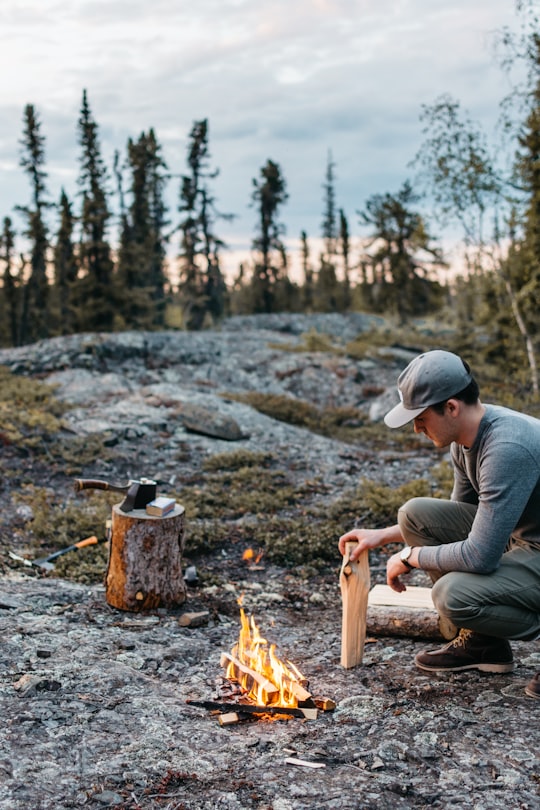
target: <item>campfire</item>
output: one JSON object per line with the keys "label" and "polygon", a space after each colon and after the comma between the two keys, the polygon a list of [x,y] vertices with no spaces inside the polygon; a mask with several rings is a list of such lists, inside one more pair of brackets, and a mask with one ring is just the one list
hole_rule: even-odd
{"label": "campfire", "polygon": [[217,711],[221,725],[236,723],[249,716],[264,716],[290,718],[316,719],[320,710],[333,710],[336,704],[331,699],[314,697],[308,690],[308,681],[293,663],[281,660],[276,653],[276,644],[270,644],[263,636],[253,617],[248,617],[241,606],[239,636],[230,653],[222,653],[221,664],[225,671],[225,678],[219,701],[202,701],[188,700],[190,704]]}
{"label": "campfire", "polygon": [[226,678],[239,684],[245,692],[247,697],[258,705],[297,708],[300,703],[308,701],[312,695],[303,687],[307,682],[299,670],[290,661],[284,662],[277,657],[275,644],[270,645],[262,636],[253,616],[249,620],[243,608],[240,608],[241,627],[238,642],[233,646],[231,654],[222,653],[221,664],[226,670]]}

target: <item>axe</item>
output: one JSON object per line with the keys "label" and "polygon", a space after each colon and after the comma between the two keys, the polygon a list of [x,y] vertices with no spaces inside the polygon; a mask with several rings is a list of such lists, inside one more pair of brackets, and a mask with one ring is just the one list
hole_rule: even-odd
{"label": "axe", "polygon": [[100,540],[95,536],[90,536],[67,547],[59,550],[45,557],[33,560],[30,560],[11,551],[9,552],[9,556],[13,559],[23,563],[23,565],[40,567],[44,570],[49,571],[54,569],[54,565],[51,561],[71,551],[80,549],[85,547],[107,541],[108,537]]}
{"label": "axe", "polygon": [[156,498],[157,482],[153,480],[142,477],[139,481],[135,480],[131,480],[125,485],[116,485],[105,481],[92,479],[75,479],[75,491],[79,492],[86,489],[95,489],[120,492],[125,493],[125,497],[119,507],[124,512],[129,512],[135,509],[144,509],[148,503]]}

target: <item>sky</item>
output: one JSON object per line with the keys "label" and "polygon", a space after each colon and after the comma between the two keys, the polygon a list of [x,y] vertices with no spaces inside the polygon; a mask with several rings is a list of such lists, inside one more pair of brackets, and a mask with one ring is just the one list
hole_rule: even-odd
{"label": "sky", "polygon": [[195,120],[208,119],[211,165],[220,171],[213,188],[220,212],[237,215],[232,223],[221,222],[216,229],[229,247],[224,263],[235,263],[248,252],[256,227],[256,211],[250,204],[253,182],[269,158],[280,165],[290,197],[280,213],[288,246],[296,251],[302,229],[312,238],[320,237],[324,208],[324,184],[328,155],[333,156],[336,205],[344,210],[353,240],[361,233],[357,213],[373,193],[396,193],[413,172],[410,164],[422,144],[421,108],[448,93],[489,132],[495,127],[501,100],[510,88],[493,55],[493,34],[505,26],[517,28],[514,0],[175,0],[2,0],[0,7],[0,219],[10,215],[17,229],[24,223],[13,207],[30,203],[30,184],[19,165],[24,106],[34,104],[45,140],[47,183],[52,201],[58,201],[62,186],[71,197],[76,196],[79,153],[77,125],[84,88],[98,128],[103,157],[111,168],[115,149],[124,155],[127,140],[153,127],[173,177],[166,196],[174,219],[190,130]]}

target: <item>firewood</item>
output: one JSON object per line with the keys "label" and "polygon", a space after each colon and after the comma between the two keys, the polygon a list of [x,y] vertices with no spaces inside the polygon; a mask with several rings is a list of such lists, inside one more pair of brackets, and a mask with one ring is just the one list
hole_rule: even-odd
{"label": "firewood", "polygon": [[285,763],[288,764],[294,765],[316,769],[326,767],[325,763],[303,760],[293,757],[289,757],[285,759]]}
{"label": "firewood", "polygon": [[309,701],[312,696],[310,692],[305,689],[300,683],[291,679],[285,678],[283,680],[283,684],[286,690],[288,690],[297,699],[298,703]]}
{"label": "firewood", "polygon": [[[258,673],[243,664],[232,656],[226,653],[222,653],[220,662],[222,667],[227,668],[228,676],[241,683],[250,691],[253,690],[257,692],[261,700],[270,703],[278,698],[279,694],[279,690],[275,685]],[[231,670],[228,667],[232,664]]]}
{"label": "firewood", "polygon": [[193,700],[189,699],[185,701],[189,705],[195,706],[209,710],[216,710],[226,713],[232,711],[242,714],[250,714],[289,715],[295,717],[307,719],[317,719],[319,711],[315,708],[307,708],[258,705],[250,703],[235,703],[219,701],[200,700]]}
{"label": "firewood", "polygon": [[452,639],[455,635],[455,629],[439,617],[431,597],[431,588],[408,586],[405,592],[397,593],[388,586],[382,585],[375,585],[369,593],[367,615],[367,630],[371,636],[390,636],[414,638],[438,641]]}
{"label": "firewood", "polygon": [[209,617],[209,611],[200,611],[202,612],[185,613],[180,616],[178,620],[179,625],[183,627],[199,627],[208,623]]}
{"label": "firewood", "polygon": [[333,711],[336,707],[336,703],[333,699],[329,698],[323,698],[315,697],[313,699],[316,707],[323,711]]}
{"label": "firewood", "polygon": [[439,617],[436,613],[420,609],[401,608],[382,606],[368,606],[367,617],[367,632],[371,635],[378,637],[397,637],[438,641],[446,640],[439,625]]}
{"label": "firewood", "polygon": [[370,578],[368,554],[367,550],[363,551],[355,562],[350,560],[350,554],[356,546],[356,542],[347,542],[340,575],[340,585],[342,597],[342,628],[341,651],[341,665],[345,668],[351,668],[361,664],[362,660],[366,634],[366,617],[368,596],[370,585]]}
{"label": "firewood", "polygon": [[219,716],[218,721],[221,726],[225,726],[235,724],[239,722],[240,718],[237,712],[228,712]]}

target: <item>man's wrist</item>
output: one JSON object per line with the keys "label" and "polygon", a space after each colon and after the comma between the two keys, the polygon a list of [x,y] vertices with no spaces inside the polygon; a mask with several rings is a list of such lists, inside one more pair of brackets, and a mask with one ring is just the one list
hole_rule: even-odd
{"label": "man's wrist", "polygon": [[418,549],[415,547],[405,546],[399,554],[401,561],[406,568],[410,571],[414,569],[419,567],[418,554]]}

